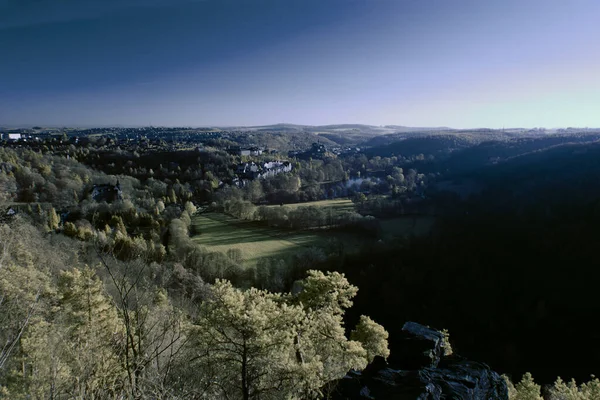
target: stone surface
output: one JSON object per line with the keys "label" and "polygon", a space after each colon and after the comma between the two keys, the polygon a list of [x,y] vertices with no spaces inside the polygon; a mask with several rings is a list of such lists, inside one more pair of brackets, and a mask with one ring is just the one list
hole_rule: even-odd
{"label": "stone surface", "polygon": [[399,369],[408,370],[414,370],[426,367],[430,367],[435,368],[438,364],[443,353],[443,334],[438,331],[422,325],[412,322],[407,322],[403,327],[400,345],[394,349],[395,357],[399,362],[395,367]]}
{"label": "stone surface", "polygon": [[443,335],[439,331],[414,323],[406,323],[403,329],[405,340],[402,347],[402,356],[407,358],[402,362],[401,370],[390,367],[383,358],[378,357],[362,371],[350,371],[338,384],[332,399],[337,400],[362,400],[369,399],[388,400],[508,400],[508,392],[505,382],[499,375],[484,364],[467,360],[455,355],[448,357],[443,357]]}

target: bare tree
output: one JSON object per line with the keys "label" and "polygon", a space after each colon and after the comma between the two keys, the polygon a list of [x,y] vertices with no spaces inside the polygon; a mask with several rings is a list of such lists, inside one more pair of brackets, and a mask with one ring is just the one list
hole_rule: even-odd
{"label": "bare tree", "polygon": [[110,279],[115,291],[114,297],[125,332],[124,346],[121,352],[122,361],[127,374],[130,396],[135,399],[142,398],[146,395],[161,397],[169,395],[168,380],[176,358],[187,341],[185,324],[181,313],[170,304],[165,290],[153,290],[145,278],[147,264],[140,260],[129,262],[119,262],[113,257],[109,257],[98,252],[99,258]]}

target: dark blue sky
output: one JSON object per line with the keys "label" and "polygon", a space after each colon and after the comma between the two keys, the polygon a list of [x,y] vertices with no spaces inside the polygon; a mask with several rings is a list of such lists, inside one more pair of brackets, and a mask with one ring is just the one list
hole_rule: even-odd
{"label": "dark blue sky", "polygon": [[254,125],[284,122],[305,124],[356,123],[467,127],[600,126],[600,23],[600,1],[591,0],[147,0],[0,0],[0,125],[240,125]]}

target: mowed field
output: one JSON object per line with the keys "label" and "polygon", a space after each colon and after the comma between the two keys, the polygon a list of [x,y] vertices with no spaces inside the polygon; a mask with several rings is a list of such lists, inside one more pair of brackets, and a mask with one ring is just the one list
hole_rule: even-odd
{"label": "mowed field", "polygon": [[303,250],[312,247],[327,248],[334,238],[345,244],[347,249],[356,248],[365,239],[355,235],[336,232],[292,231],[261,226],[254,222],[244,221],[219,213],[204,213],[193,217],[193,224],[197,233],[192,239],[209,250],[225,253],[230,249],[240,249],[245,266],[255,265],[260,258],[271,257],[286,259]]}

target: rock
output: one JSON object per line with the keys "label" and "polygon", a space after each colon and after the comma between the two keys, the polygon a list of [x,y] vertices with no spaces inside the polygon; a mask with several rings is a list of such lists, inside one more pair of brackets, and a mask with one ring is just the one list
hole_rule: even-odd
{"label": "rock", "polygon": [[435,368],[438,364],[443,353],[443,334],[438,331],[422,325],[412,322],[408,322],[403,326],[400,344],[394,351],[396,360],[400,360],[396,368],[407,370],[416,370],[425,367],[430,367]]}
{"label": "rock", "polygon": [[407,344],[402,346],[402,354],[409,358],[403,364],[402,369],[392,369],[382,357],[377,357],[362,371],[351,371],[339,381],[331,398],[335,400],[364,400],[368,399],[387,400],[440,400],[444,399],[463,400],[508,400],[508,391],[505,381],[485,364],[471,361],[455,355],[442,357],[443,335],[438,331],[412,322],[405,324],[403,329]]}

